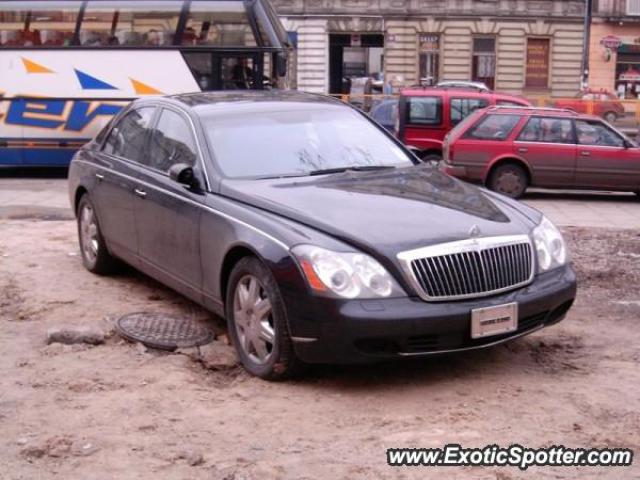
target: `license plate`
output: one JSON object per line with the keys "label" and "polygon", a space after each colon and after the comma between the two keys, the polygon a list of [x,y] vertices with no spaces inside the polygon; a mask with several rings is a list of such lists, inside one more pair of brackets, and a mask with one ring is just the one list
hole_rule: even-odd
{"label": "license plate", "polygon": [[471,312],[471,338],[479,338],[511,332],[517,330],[518,326],[518,303],[510,303],[510,304],[474,309]]}

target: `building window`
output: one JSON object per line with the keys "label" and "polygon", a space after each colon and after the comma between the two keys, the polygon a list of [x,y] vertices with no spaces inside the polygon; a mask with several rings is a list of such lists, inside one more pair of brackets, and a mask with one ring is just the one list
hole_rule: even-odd
{"label": "building window", "polygon": [[525,87],[535,89],[547,89],[549,81],[549,62],[550,40],[541,38],[527,38],[526,63],[526,68]]}
{"label": "building window", "polygon": [[421,85],[436,85],[439,79],[439,66],[440,44],[440,39],[439,35],[429,34],[419,34],[419,80]]}
{"label": "building window", "polygon": [[626,0],[626,15],[640,16],[640,0]]}
{"label": "building window", "polygon": [[493,89],[495,85],[496,56],[495,51],[495,38],[473,38],[472,81],[484,82],[488,88]]}

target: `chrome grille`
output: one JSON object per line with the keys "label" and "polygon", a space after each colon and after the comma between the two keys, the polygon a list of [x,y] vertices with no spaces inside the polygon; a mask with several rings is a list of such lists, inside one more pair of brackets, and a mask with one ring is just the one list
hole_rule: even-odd
{"label": "chrome grille", "polygon": [[530,282],[533,276],[533,251],[528,236],[509,236],[466,240],[461,242],[439,245],[402,253],[398,256],[420,296],[427,300],[445,300],[469,298],[493,294],[521,286]]}

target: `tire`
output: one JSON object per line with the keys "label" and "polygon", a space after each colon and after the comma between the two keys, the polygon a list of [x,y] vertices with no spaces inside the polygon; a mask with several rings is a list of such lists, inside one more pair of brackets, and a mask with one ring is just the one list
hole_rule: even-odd
{"label": "tire", "polygon": [[118,263],[116,259],[109,253],[100,228],[93,204],[88,194],[85,193],[81,198],[78,204],[77,213],[77,220],[79,244],[83,263],[86,269],[95,274],[104,275],[111,273],[116,270]]}
{"label": "tire", "polygon": [[612,124],[616,121],[618,116],[615,112],[611,111],[607,112],[603,115],[604,120],[611,124]]}
{"label": "tire", "polygon": [[438,166],[439,164],[442,160],[442,155],[438,153],[430,152],[431,153],[426,153],[421,156],[421,160],[425,163],[434,166]]}
{"label": "tire", "polygon": [[488,187],[495,192],[514,198],[520,198],[525,192],[528,185],[528,176],[523,167],[513,163],[507,163],[497,167],[491,172],[488,183]]}
{"label": "tire", "polygon": [[275,381],[289,378],[300,370],[301,363],[295,355],[287,320],[285,307],[276,280],[268,269],[256,257],[245,257],[236,264],[230,274],[226,296],[225,310],[229,333],[241,362],[246,370],[251,374],[265,380]]}

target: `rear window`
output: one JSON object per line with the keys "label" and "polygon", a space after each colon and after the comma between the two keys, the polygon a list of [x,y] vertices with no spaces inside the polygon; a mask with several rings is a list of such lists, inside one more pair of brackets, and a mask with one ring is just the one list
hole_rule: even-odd
{"label": "rear window", "polygon": [[505,140],[510,134],[513,129],[520,119],[520,115],[494,114],[489,114],[485,116],[470,129],[464,137],[481,140]]}
{"label": "rear window", "polygon": [[408,114],[407,123],[421,125],[440,125],[442,121],[442,99],[439,97],[426,97],[414,97],[408,98]]}

